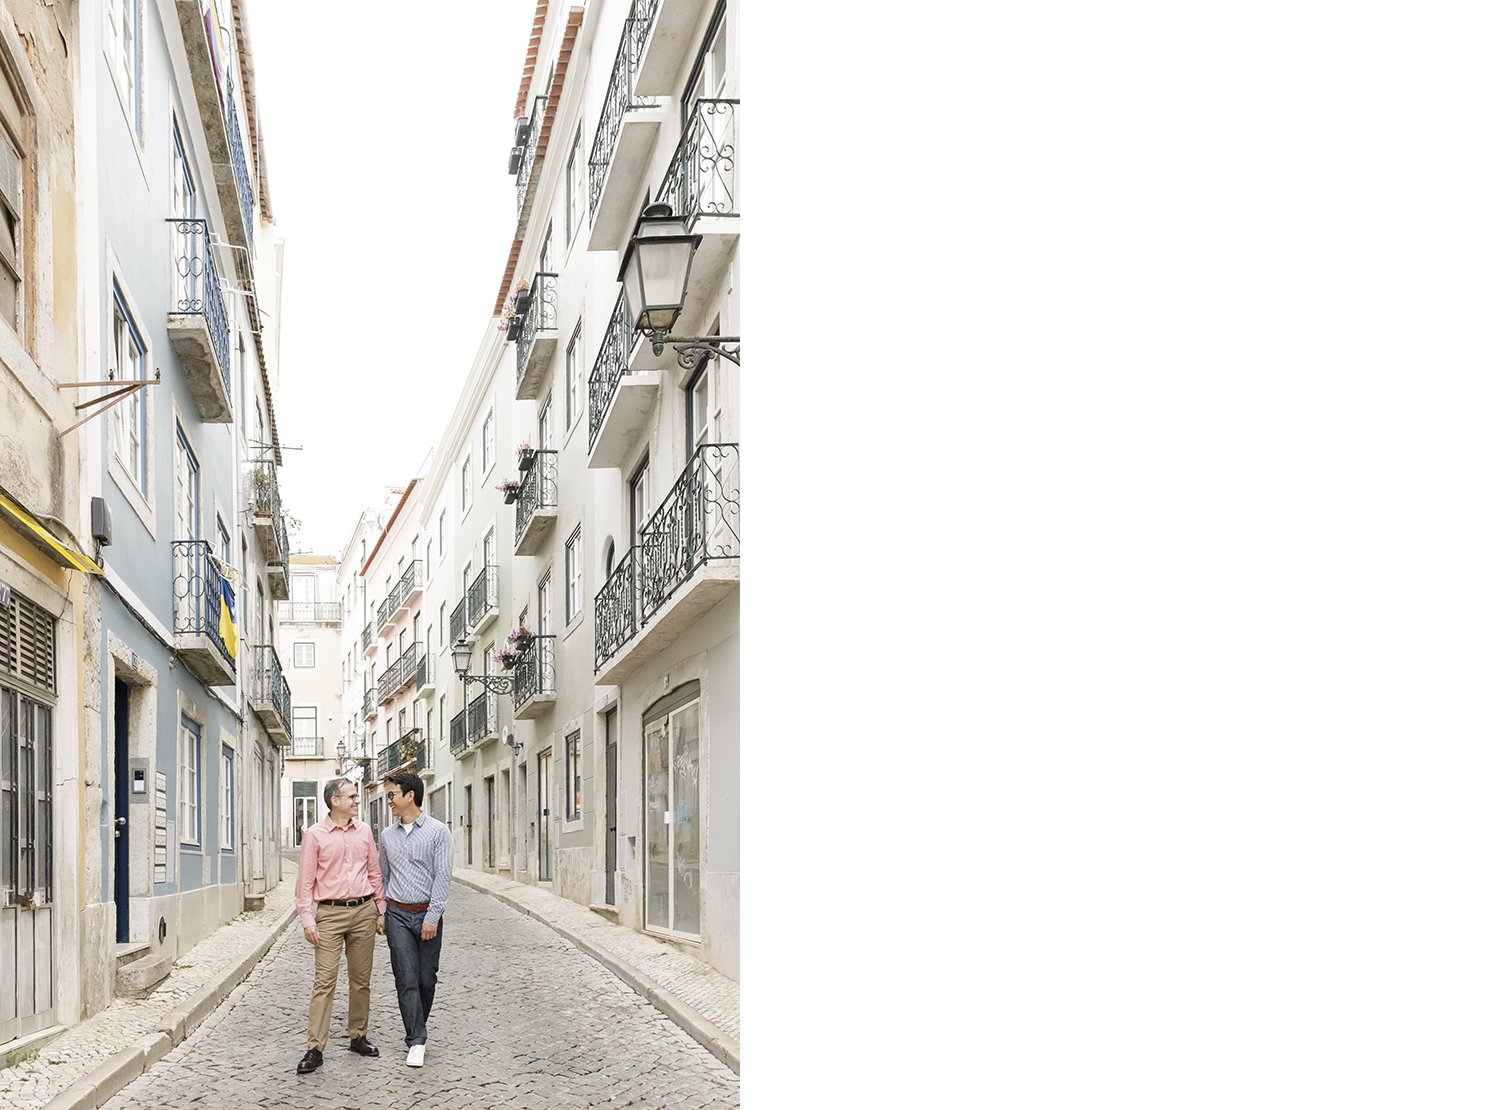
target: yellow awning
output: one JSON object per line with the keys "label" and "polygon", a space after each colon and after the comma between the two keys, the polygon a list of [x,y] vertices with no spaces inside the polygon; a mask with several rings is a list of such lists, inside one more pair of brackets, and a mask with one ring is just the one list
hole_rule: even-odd
{"label": "yellow awning", "polygon": [[27,510],[4,493],[0,491],[0,513],[15,523],[23,533],[56,562],[65,567],[91,574],[101,575],[105,572],[95,561],[80,552],[73,550],[55,537]]}

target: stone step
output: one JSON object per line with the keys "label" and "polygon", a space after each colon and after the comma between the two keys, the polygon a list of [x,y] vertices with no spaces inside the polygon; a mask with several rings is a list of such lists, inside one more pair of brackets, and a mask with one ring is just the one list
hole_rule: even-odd
{"label": "stone step", "polygon": [[251,912],[263,910],[265,905],[265,896],[263,895],[246,895],[244,899],[244,911]]}
{"label": "stone step", "polygon": [[170,954],[164,952],[157,955],[137,959],[116,970],[116,996],[138,998],[148,996],[160,982],[170,974],[174,960]]}
{"label": "stone step", "polygon": [[114,947],[117,970],[129,963],[149,953],[151,949],[150,941],[128,943],[116,943]]}

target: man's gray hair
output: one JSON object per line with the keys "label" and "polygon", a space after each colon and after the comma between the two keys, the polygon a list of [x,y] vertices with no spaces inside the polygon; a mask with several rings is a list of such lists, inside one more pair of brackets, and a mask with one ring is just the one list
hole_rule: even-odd
{"label": "man's gray hair", "polygon": [[343,787],[354,784],[350,779],[340,777],[329,780],[325,785],[323,791],[323,798],[325,802],[325,807],[331,811],[331,803],[333,798]]}

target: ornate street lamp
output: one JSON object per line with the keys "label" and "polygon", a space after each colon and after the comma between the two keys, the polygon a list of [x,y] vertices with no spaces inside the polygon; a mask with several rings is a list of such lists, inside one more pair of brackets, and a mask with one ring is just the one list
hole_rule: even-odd
{"label": "ornate street lamp", "polygon": [[691,263],[703,236],[688,233],[686,220],[671,213],[670,206],[661,203],[646,205],[638,219],[635,230],[626,248],[618,276],[623,288],[627,316],[633,329],[650,338],[654,355],[660,355],[666,344],[672,343],[680,366],[690,370],[706,359],[722,356],[739,365],[739,347],[727,348],[721,344],[740,342],[737,336],[678,337],[667,334],[683,312]]}
{"label": "ornate street lamp", "polygon": [[336,754],[338,770],[338,774],[341,776],[345,773],[348,754],[348,749],[346,743],[341,739],[336,746]]}
{"label": "ornate street lamp", "polygon": [[455,669],[466,691],[470,684],[480,684],[487,692],[497,694],[508,694],[512,692],[512,677],[507,675],[469,675],[469,671],[473,652],[472,645],[465,639],[453,640],[451,647]]}

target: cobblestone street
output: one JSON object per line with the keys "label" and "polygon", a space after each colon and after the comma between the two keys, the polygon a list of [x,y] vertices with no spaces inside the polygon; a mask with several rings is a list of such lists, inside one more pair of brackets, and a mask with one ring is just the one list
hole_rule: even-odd
{"label": "cobblestone street", "polygon": [[697,1108],[739,1106],[738,1077],[614,975],[545,926],[485,895],[455,883],[446,912],[441,970],[431,1018],[425,1068],[406,1068],[403,1035],[384,939],[377,940],[372,979],[370,1038],[383,1054],[368,1060],[346,1050],[347,983],[341,967],[324,1067],[305,1077],[294,1072],[303,1050],[314,960],[295,920],[253,972],[197,1030],[108,1104],[111,1110],[184,1107],[525,1108],[613,1106]]}

